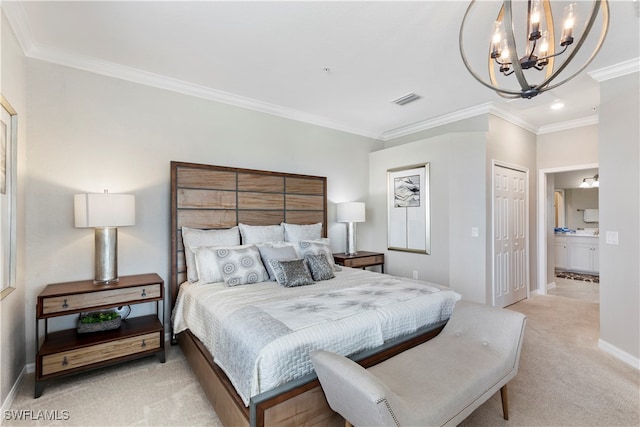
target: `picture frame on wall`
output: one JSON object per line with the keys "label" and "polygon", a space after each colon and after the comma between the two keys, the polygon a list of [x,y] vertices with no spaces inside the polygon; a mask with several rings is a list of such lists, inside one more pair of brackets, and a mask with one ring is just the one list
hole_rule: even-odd
{"label": "picture frame on wall", "polygon": [[430,196],[429,163],[396,168],[387,170],[387,195],[388,217],[388,250],[394,250],[425,254],[429,254],[431,250],[430,243]]}
{"label": "picture frame on wall", "polygon": [[0,95],[0,218],[0,300],[9,295],[16,288],[16,185],[17,175],[16,170],[17,166],[17,133],[18,117],[17,113],[3,95]]}

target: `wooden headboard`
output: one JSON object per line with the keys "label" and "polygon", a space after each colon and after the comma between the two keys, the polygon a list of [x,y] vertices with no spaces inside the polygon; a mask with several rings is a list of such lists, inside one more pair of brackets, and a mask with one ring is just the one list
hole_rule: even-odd
{"label": "wooden headboard", "polygon": [[175,303],[179,287],[186,279],[186,267],[181,232],[183,226],[204,229],[220,229],[229,228],[241,223],[252,225],[272,225],[284,222],[296,224],[311,224],[321,222],[323,225],[322,236],[327,237],[327,187],[326,177],[303,175],[171,161],[171,273],[170,282],[171,308]]}

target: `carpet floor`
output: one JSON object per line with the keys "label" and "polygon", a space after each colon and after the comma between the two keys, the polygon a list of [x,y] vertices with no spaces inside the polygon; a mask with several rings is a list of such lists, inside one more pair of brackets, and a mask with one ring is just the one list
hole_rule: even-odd
{"label": "carpet floor", "polygon": [[[599,323],[599,307],[597,303],[548,295],[534,296],[508,308],[528,315],[527,325],[518,375],[509,383],[510,421],[503,420],[499,392],[462,422],[461,426],[640,426],[640,372],[598,349]],[[26,377],[8,414],[3,414],[3,426],[218,426],[220,422],[204,395],[179,348],[168,347],[166,364],[160,364],[155,356],[50,382],[39,399],[33,399],[33,373]],[[32,419],[18,421],[10,417],[21,412]],[[46,414],[58,416],[59,420],[33,419]]]}

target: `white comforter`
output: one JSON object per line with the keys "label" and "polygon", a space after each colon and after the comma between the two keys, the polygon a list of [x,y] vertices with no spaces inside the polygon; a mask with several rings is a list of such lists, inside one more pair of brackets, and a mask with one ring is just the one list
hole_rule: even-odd
{"label": "white comforter", "polygon": [[272,282],[242,286],[228,287],[223,283],[201,285],[184,283],[181,287],[172,320],[175,334],[188,329],[201,340],[214,357],[215,362],[224,370],[247,406],[251,397],[309,373],[313,370],[308,355],[311,350],[320,348],[347,355],[376,347],[391,339],[413,332],[420,328],[447,319],[460,295],[442,286],[384,275],[363,270],[345,268],[333,279],[302,287],[286,288]]}

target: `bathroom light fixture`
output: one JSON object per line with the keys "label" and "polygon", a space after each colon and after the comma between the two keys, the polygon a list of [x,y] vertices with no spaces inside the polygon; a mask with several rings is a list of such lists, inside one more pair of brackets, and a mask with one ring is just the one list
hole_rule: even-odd
{"label": "bathroom light fixture", "polygon": [[94,284],[109,284],[118,282],[117,263],[117,227],[135,225],[135,196],[124,194],[111,194],[105,189],[104,193],[92,194],[74,194],[75,228],[95,228],[95,275]]}
{"label": "bathroom light fixture", "polygon": [[[468,59],[463,46],[466,23],[478,1],[472,0],[464,16],[459,33],[459,47],[463,62],[470,73],[481,83],[506,98],[531,98],[545,91],[550,90],[568,81],[580,73],[591,62],[602,46],[608,29],[609,17],[608,0],[594,0],[590,14],[585,21],[584,29],[580,32],[577,25],[577,6],[575,2],[565,6],[561,28],[554,28],[551,0],[529,0],[525,2],[513,2],[518,5],[526,4],[528,9],[512,8],[512,0],[504,0],[494,23],[489,43],[489,51],[487,56],[489,71],[489,82],[474,71]],[[558,83],[551,84],[574,58],[585,42],[593,26],[600,11],[602,16],[601,32],[594,49],[584,64],[577,69],[574,73]],[[499,73],[505,76],[515,75],[519,88],[502,87],[495,75]],[[526,70],[544,71],[544,77],[537,83],[531,84],[525,74]],[[516,31],[519,36],[525,36],[522,44],[516,44]],[[565,59],[559,67],[555,68],[555,59]],[[556,47],[556,30],[561,36]],[[473,39],[477,39],[479,34],[473,34]],[[518,51],[518,45],[526,49]]]}
{"label": "bathroom light fixture", "polygon": [[590,177],[584,178],[582,182],[580,183],[579,188],[598,188],[599,186],[599,175],[597,174],[593,176],[595,177]]}
{"label": "bathroom light fixture", "polygon": [[337,222],[347,222],[347,248],[345,253],[348,255],[357,255],[356,238],[356,228],[355,223],[360,222],[365,222],[365,203],[359,202],[347,202],[337,204]]}

